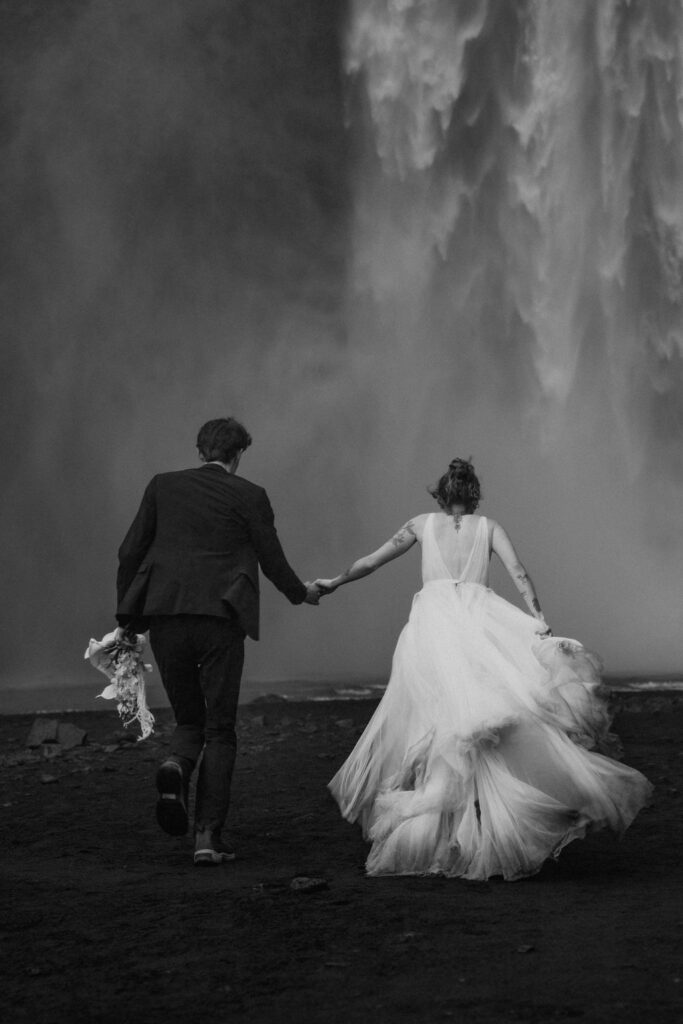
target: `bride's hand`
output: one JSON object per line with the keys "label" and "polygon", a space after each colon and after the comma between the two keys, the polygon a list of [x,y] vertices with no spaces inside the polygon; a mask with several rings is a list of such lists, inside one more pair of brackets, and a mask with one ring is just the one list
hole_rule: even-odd
{"label": "bride's hand", "polygon": [[315,579],[314,584],[320,591],[322,595],[328,595],[332,593],[337,589],[332,579]]}

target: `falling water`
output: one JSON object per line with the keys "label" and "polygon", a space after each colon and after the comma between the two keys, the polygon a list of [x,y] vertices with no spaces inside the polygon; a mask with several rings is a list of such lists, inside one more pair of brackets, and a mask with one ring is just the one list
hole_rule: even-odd
{"label": "falling water", "polygon": [[513,3],[490,0],[355,0],[346,60],[356,84],[355,109],[364,119],[367,142],[356,188],[353,337],[367,350],[385,434],[377,458],[394,463],[399,444],[407,473],[418,477],[453,454],[473,455],[485,481],[485,512],[505,522],[537,580],[556,632],[578,635],[604,652],[608,665],[626,668],[680,667],[683,662],[677,619],[683,576],[682,457],[683,339],[683,4],[675,0],[655,4],[633,0],[543,0]]}
{"label": "falling water", "polygon": [[[11,258],[5,280],[6,448],[15,447],[4,476],[4,685],[75,679],[86,639],[111,627],[116,549],[149,475],[195,463],[193,437],[203,419],[230,412],[243,418],[256,439],[242,471],[269,488],[289,558],[304,576],[333,573],[381,542],[410,515],[431,508],[425,490],[454,454],[473,455],[484,485],[483,512],[504,522],[530,570],[556,633],[580,637],[620,671],[676,671],[683,665],[678,622],[683,562],[682,494],[683,4],[671,0],[355,0],[302,7],[293,0],[225,5],[219,0],[78,0],[29,8],[8,3],[9,49],[4,68],[6,142],[3,205]],[[313,610],[292,608],[265,585],[263,642],[250,647],[246,674],[262,679],[383,676],[419,574],[413,553]]]}

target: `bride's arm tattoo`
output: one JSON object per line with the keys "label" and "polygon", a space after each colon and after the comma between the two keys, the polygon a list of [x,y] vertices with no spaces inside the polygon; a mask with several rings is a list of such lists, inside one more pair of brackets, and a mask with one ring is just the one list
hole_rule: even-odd
{"label": "bride's arm tattoo", "polygon": [[358,560],[331,581],[327,581],[332,590],[341,585],[364,577],[372,573],[383,564],[399,556],[409,549],[418,540],[414,531],[414,521],[410,520],[388,541],[376,551]]}
{"label": "bride's arm tattoo", "polygon": [[512,581],[519,592],[532,615],[541,622],[545,624],[545,619],[533,583],[506,533],[499,524],[494,523],[492,535],[492,549],[501,560]]}
{"label": "bride's arm tattoo", "polygon": [[514,579],[520,593],[523,597],[529,608],[537,618],[543,618],[543,614],[541,608],[534,586],[526,570],[520,565],[514,575]]}
{"label": "bride's arm tattoo", "polygon": [[391,539],[391,542],[394,547],[401,547],[407,541],[411,539],[415,539],[415,536],[413,520],[409,520]]}

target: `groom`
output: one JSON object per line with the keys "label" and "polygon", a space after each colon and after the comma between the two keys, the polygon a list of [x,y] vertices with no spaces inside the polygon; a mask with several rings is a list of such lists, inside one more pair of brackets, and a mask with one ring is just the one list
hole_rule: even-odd
{"label": "groom", "polygon": [[302,583],[287,562],[275,530],[273,512],[264,489],[235,474],[241,458],[253,439],[233,417],[208,421],[199,431],[197,447],[204,466],[156,475],[145,489],[140,508],[119,550],[117,619],[123,633],[149,630],[150,642],[176,721],[168,757],[157,770],[157,821],[171,835],[185,835],[188,826],[187,797],[190,777],[203,749],[196,791],[194,863],[215,864],[234,859],[234,852],[220,837],[227,814],[236,749],[235,720],[243,664],[245,635],[259,639],[259,568],[292,603],[318,604],[320,593],[316,586]]}

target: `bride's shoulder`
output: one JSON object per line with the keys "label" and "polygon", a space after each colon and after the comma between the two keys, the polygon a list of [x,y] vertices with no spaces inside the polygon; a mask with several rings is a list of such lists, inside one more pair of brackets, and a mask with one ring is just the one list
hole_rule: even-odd
{"label": "bride's shoulder", "polygon": [[482,521],[485,523],[488,536],[489,544],[492,542],[494,531],[500,526],[495,520],[490,517],[479,514],[473,514],[472,517],[474,528],[478,529]]}
{"label": "bride's shoulder", "polygon": [[489,517],[486,517],[488,531],[489,543],[492,549],[497,551],[504,546],[511,543],[508,535],[504,528],[500,522]]}
{"label": "bride's shoulder", "polygon": [[480,517],[486,519],[487,524],[490,535],[495,531],[504,532],[500,522],[492,518],[487,516],[488,517]]}
{"label": "bride's shoulder", "polygon": [[419,541],[421,542],[426,522],[429,518],[429,513],[424,513],[412,517],[406,525],[414,534]]}

